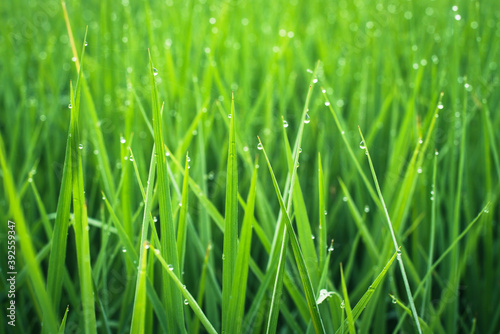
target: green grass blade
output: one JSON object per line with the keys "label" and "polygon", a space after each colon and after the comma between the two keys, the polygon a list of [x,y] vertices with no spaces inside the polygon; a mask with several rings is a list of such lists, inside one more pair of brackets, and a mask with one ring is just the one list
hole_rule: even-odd
{"label": "green grass blade", "polygon": [[235,120],[234,95],[233,96],[231,106],[231,119],[229,137],[229,141],[228,158],[226,180],[226,195],[224,233],[223,258],[222,301],[222,332],[224,332],[230,327],[230,323],[235,319],[229,319],[230,300],[236,260],[237,252],[238,224],[238,186],[237,163],[237,156],[235,138]]}
{"label": "green grass blade", "polygon": [[181,291],[185,298],[184,304],[188,304],[191,308],[200,321],[204,326],[208,333],[214,334],[218,333],[207,318],[194,298],[185,287],[171,268],[169,264],[167,264],[165,260],[162,256],[158,249],[153,248],[155,247],[149,246],[153,250],[156,257],[160,262],[163,268],[163,270],[175,284],[177,291]]}
{"label": "green grass blade", "polygon": [[[13,177],[7,164],[3,138],[0,132],[0,165],[3,175],[4,190],[10,205],[10,211],[15,223],[15,230],[20,240],[23,240],[22,247],[20,252],[25,264],[25,269],[29,268],[28,273],[33,292],[34,292],[37,307],[43,311],[43,331],[51,333],[56,332],[58,327],[56,318],[50,298],[45,288],[45,282],[39,264],[36,259],[36,252],[31,240],[30,232],[29,232],[15,185]],[[14,270],[17,268],[9,268],[9,270]]]}
{"label": "green grass blade", "polygon": [[238,247],[238,251],[235,265],[235,269],[228,313],[229,325],[226,329],[228,333],[241,333],[244,312],[245,300],[247,288],[247,282],[249,267],[252,236],[252,225],[254,218],[254,212],[256,192],[257,169],[255,166],[252,178],[244,217]]}
{"label": "green grass blade", "polygon": [[281,210],[282,210],[287,230],[286,231],[290,239],[296,263],[299,270],[300,277],[304,290],[309,310],[316,333],[323,333],[325,332],[314,294],[314,293],[307,269],[298,241],[297,237],[294,231],[286,209],[272,168],[264,147],[262,145],[262,149],[267,162],[268,168],[270,172],[280,206]]}
{"label": "green grass blade", "polygon": [[[153,120],[155,148],[157,160],[158,198],[160,215],[161,237],[161,251],[164,258],[173,268],[175,274],[179,275],[180,271],[175,238],[176,234],[174,224],[169,181],[167,175],[167,163],[164,146],[158,95],[155,79],[155,72],[150,54],[149,59],[151,87],[152,94]],[[168,273],[163,272],[163,297],[166,303],[165,308],[168,315],[167,322],[169,332],[178,333],[185,333],[183,305],[181,295],[179,291],[168,277]]]}
{"label": "green grass blade", "polygon": [[324,177],[320,153],[318,151],[318,191],[319,227],[319,257],[319,268],[324,268],[327,251],[327,236],[326,213],[327,215],[325,200],[324,181]]}
{"label": "green grass blade", "polygon": [[66,322],[69,309],[69,306],[67,306],[61,324],[59,328],[58,334],[64,334],[65,332]]}
{"label": "green grass blade", "polygon": [[[382,205],[394,245],[395,249],[398,250],[399,248],[392,225],[389,215],[378,181],[369,151],[366,143],[360,128],[358,127],[359,132],[361,137],[368,160],[379,198]],[[418,316],[409,284],[405,270],[403,262],[402,256],[403,255],[399,254],[398,259],[399,266],[400,268],[411,309],[414,315],[414,319],[417,330],[420,334],[422,331],[420,325],[418,321]]]}
{"label": "green grass blade", "polygon": [[52,236],[51,247],[47,276],[47,291],[53,301],[55,310],[58,310],[62,288],[63,280],[63,274],[65,262],[67,239],[67,234],[69,225],[71,201],[72,183],[72,150],[73,146],[71,134],[69,131],[66,146],[66,152],[61,186],[58,200],[55,223]]}
{"label": "green grass blade", "polygon": [[[353,321],[356,321],[366,307],[372,296],[377,288],[381,283],[387,272],[397,256],[398,252],[395,252],[391,258],[367,290],[363,295],[354,308],[352,312]],[[339,328],[336,333],[337,334],[341,333],[342,328]],[[343,320],[342,326],[345,325]]]}
{"label": "green grass blade", "polygon": [[340,264],[341,281],[342,287],[342,291],[344,299],[345,310],[347,315],[349,334],[354,334],[355,332],[354,321],[350,304],[348,296],[347,289],[343,272],[342,264]]}
{"label": "green grass blade", "polygon": [[[143,255],[140,259],[139,267],[135,297],[133,305],[133,311],[131,327],[131,333],[145,333],[145,324],[146,302],[146,277],[147,273],[146,266],[146,262],[147,256]],[[150,247],[147,241],[143,245],[144,250]]]}
{"label": "green grass blade", "polygon": [[186,155],[186,160],[185,164],[183,184],[182,189],[182,196],[181,203],[182,205],[180,210],[178,226],[177,235],[177,249],[180,265],[181,271],[184,271],[184,267],[186,244],[187,222],[187,215],[189,203],[188,204],[189,194],[189,163],[190,159],[187,152]]}

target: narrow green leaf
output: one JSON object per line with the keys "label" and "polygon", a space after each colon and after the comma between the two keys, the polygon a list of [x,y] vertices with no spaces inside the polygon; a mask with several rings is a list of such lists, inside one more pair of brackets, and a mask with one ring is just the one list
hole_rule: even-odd
{"label": "narrow green leaf", "polygon": [[58,334],[64,334],[65,332],[66,321],[69,309],[69,305],[68,305],[64,314],[64,316],[62,320],[61,324],[59,328]]}
{"label": "narrow green leaf", "polygon": [[299,244],[297,237],[293,229],[288,213],[286,209],[272,168],[264,147],[262,145],[262,148],[272,179],[275,190],[283,215],[286,226],[285,232],[289,236],[291,243],[296,263],[299,271],[300,277],[305,294],[309,310],[316,333],[325,333],[325,331],[316,301],[310,278]]}
{"label": "narrow green leaf", "polygon": [[174,272],[176,271],[170,268],[172,267],[168,264],[160,253],[158,249],[156,249],[152,246],[149,247],[153,250],[156,257],[160,262],[163,268],[163,272],[167,274],[168,276],[176,286],[176,290],[182,293],[186,299],[183,303],[189,305],[202,324],[203,324],[208,333],[216,334],[217,332],[207,318],[194,298],[185,287]]}
{"label": "narrow green leaf", "polygon": [[[388,225],[391,234],[395,249],[398,250],[399,248],[389,214],[381,191],[375,171],[369,151],[368,146],[365,140],[359,126],[358,128],[361,138],[364,145],[370,168],[377,191]],[[404,283],[411,309],[413,313],[416,326],[418,332],[422,333],[420,325],[418,321],[418,315],[415,306],[413,298],[404,266],[403,261],[401,254],[399,254],[398,260],[399,266],[403,279]]]}
{"label": "narrow green leaf", "polygon": [[349,333],[354,334],[355,332],[354,321],[350,304],[348,296],[347,289],[345,281],[343,271],[342,264],[341,262],[340,267],[341,279],[342,289],[344,300],[344,305],[347,316]]}
{"label": "narrow green leaf", "polygon": [[320,231],[319,240],[319,269],[324,267],[327,249],[327,234],[326,217],[327,213],[326,209],[324,191],[324,178],[320,152],[318,152],[318,195],[319,203],[318,207],[319,211],[319,233]]}
{"label": "narrow green leaf", "polygon": [[[133,307],[132,322],[131,327],[131,333],[145,333],[145,323],[146,301],[146,260],[147,256],[141,256],[139,267],[137,283],[134,302]],[[147,249],[150,247],[148,242],[146,240],[141,248]]]}
{"label": "narrow green leaf", "polygon": [[247,287],[247,282],[250,258],[250,252],[252,237],[252,225],[254,218],[254,211],[256,192],[257,168],[254,167],[245,213],[243,221],[241,234],[238,246],[238,250],[235,267],[235,272],[232,287],[232,292],[230,297],[230,301],[228,313],[229,325],[226,329],[228,333],[241,333]]}
{"label": "narrow green leaf", "polygon": [[[352,311],[352,315],[353,321],[357,320],[363,311],[370,300],[373,294],[377,288],[381,283],[383,279],[397,255],[397,252],[395,252],[389,261],[385,266],[380,273],[369,287],[367,291],[363,295],[356,305]],[[345,322],[343,319],[341,327],[337,330],[336,334],[342,333],[342,329],[345,324]]]}
{"label": "narrow green leaf", "polygon": [[180,263],[180,270],[183,271],[184,269],[184,264],[186,244],[187,220],[187,212],[189,204],[188,202],[189,196],[189,157],[187,152],[186,157],[183,182],[181,203],[182,205],[180,210],[178,226],[177,235],[177,250]]}
{"label": "narrow green leaf", "polygon": [[59,306],[64,274],[63,273],[65,264],[67,237],[70,215],[72,184],[72,149],[71,124],[68,133],[66,148],[66,152],[63,170],[61,187],[58,200],[55,223],[52,236],[51,249],[47,274],[47,290],[54,304],[54,308],[57,312]]}
{"label": "narrow green leaf", "polygon": [[229,312],[230,302],[237,252],[238,224],[238,186],[237,163],[237,156],[235,138],[235,120],[234,93],[231,104],[231,119],[229,137],[228,162],[227,164],[226,185],[225,219],[224,228],[223,263],[222,298],[222,318],[223,334],[230,327],[230,323],[235,319],[228,318]]}
{"label": "narrow green leaf", "polygon": [[[154,70],[151,55],[149,55],[153,113],[153,120],[155,149],[157,161],[158,189],[158,198],[160,215],[161,237],[161,248],[162,256],[173,268],[175,274],[179,275],[180,271],[175,238],[176,234],[174,224],[169,181],[167,174],[167,163],[163,141],[162,126],[160,110]],[[165,309],[168,315],[167,321],[168,327],[168,331],[174,333],[185,333],[184,316],[182,300],[181,295],[179,291],[168,277],[168,273],[163,271],[163,298],[166,302]]]}

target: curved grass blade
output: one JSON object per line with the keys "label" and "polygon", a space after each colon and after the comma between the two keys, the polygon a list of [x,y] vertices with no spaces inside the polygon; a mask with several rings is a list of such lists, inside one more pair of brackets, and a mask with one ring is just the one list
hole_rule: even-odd
{"label": "curved grass blade", "polygon": [[344,277],[342,265],[341,263],[340,265],[341,281],[344,300],[345,309],[347,317],[348,323],[349,334],[354,334],[355,332],[354,321],[350,304],[348,296],[347,289]]}
{"label": "curved grass blade", "polygon": [[43,331],[51,333],[57,332],[58,322],[54,312],[50,298],[45,288],[45,283],[40,266],[36,258],[36,252],[32,243],[30,233],[27,226],[20,200],[11,172],[7,164],[3,138],[0,132],[0,166],[2,170],[5,195],[9,203],[10,211],[15,223],[16,233],[22,241],[22,247],[20,252],[25,264],[25,269],[29,268],[28,273],[31,287],[35,297],[37,307],[41,309],[43,313]]}
{"label": "curved grass blade", "polygon": [[[399,248],[391,221],[378,181],[368,148],[362,133],[360,127],[358,127],[359,132],[363,143],[364,143],[365,150],[368,160],[379,198],[382,205],[395,248],[397,251]],[[401,254],[398,257],[399,266],[400,268],[411,309],[414,315],[414,319],[415,323],[418,333],[422,334],[422,331],[418,319],[418,315],[415,306],[413,298],[404,266],[403,261]]]}
{"label": "curved grass blade", "polygon": [[176,285],[176,290],[182,292],[182,293],[186,299],[183,303],[189,305],[202,324],[203,324],[208,333],[216,334],[217,332],[205,315],[198,304],[194,298],[185,287],[165,260],[160,253],[158,249],[156,249],[152,246],[149,247],[153,250],[156,257],[160,262],[164,270],[163,270]]}
{"label": "curved grass blade", "polygon": [[227,165],[226,184],[225,218],[224,229],[223,262],[222,299],[222,333],[226,332],[226,329],[230,327],[232,320],[228,317],[229,313],[230,302],[237,252],[238,226],[238,186],[237,163],[237,156],[235,138],[235,122],[234,93],[231,104],[231,116],[229,138],[228,161]]}
{"label": "curved grass blade", "polygon": [[[149,53],[150,78],[152,94],[153,120],[155,149],[157,160],[158,198],[160,215],[161,237],[161,249],[162,255],[174,269],[175,274],[179,275],[180,271],[175,238],[175,228],[171,200],[169,180],[167,176],[167,163],[163,141],[161,118],[157,89],[155,79],[155,73],[151,57]],[[166,303],[165,308],[168,315],[167,322],[168,331],[174,333],[185,333],[183,305],[181,295],[179,291],[168,277],[168,273],[163,272],[163,297]]]}
{"label": "curved grass blade", "polygon": [[[380,273],[369,287],[365,294],[361,298],[352,311],[352,315],[353,321],[357,320],[365,308],[372,296],[375,291],[382,281],[387,272],[392,264],[396,258],[398,252],[395,252],[391,258]],[[343,320],[341,327],[337,330],[336,334],[341,333],[342,327],[345,325]]]}
{"label": "curved grass blade", "polygon": [[[308,271],[299,245],[297,237],[293,229],[288,213],[286,209],[271,165],[265,150],[262,145],[262,149],[267,162],[268,168],[270,172],[275,190],[283,215],[286,226],[284,235],[289,235],[295,259],[299,271],[300,277],[304,290],[314,329],[315,329],[316,333],[325,333],[325,331],[318,308]],[[259,137],[259,142],[261,143]]]}

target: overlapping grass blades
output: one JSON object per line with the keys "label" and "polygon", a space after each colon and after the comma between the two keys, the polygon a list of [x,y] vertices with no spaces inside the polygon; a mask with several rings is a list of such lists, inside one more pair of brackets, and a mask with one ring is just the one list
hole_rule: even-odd
{"label": "overlapping grass blades", "polygon": [[[310,278],[299,244],[297,237],[293,229],[288,213],[287,208],[285,207],[281,193],[269,160],[265,150],[259,139],[270,172],[285,224],[284,234],[289,236],[291,243],[295,259],[299,272],[301,281],[305,294],[314,329],[318,333],[324,333],[325,331],[316,301]],[[277,323],[273,318],[272,313],[270,316],[270,321],[268,325],[268,332],[275,330]],[[277,277],[283,276],[283,272],[278,271]],[[284,238],[285,244],[282,248],[283,250],[286,246],[286,238]],[[283,256],[280,256],[280,261],[284,261]],[[271,309],[271,313],[278,311]]]}
{"label": "overlapping grass blades", "polygon": [[[169,180],[167,174],[167,162],[163,140],[162,125],[158,96],[155,79],[155,71],[150,54],[149,58],[150,78],[152,95],[153,121],[155,148],[156,158],[157,163],[158,197],[160,216],[160,238],[161,246],[160,250],[163,257],[173,269],[175,275],[179,276],[180,272],[175,236],[176,235],[172,209]],[[165,309],[168,316],[167,321],[167,328],[169,332],[181,333],[185,332],[184,316],[183,306],[180,292],[170,278],[169,273],[163,271],[163,292],[162,297],[165,302]]]}

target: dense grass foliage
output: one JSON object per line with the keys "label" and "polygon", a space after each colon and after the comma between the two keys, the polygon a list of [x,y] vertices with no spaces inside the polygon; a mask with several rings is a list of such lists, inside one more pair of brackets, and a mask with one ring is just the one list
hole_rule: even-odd
{"label": "dense grass foliage", "polygon": [[[500,329],[500,249],[498,198],[500,190],[500,84],[500,6],[495,0],[419,1],[206,1],[19,1],[0,3],[0,268],[1,328],[8,333],[206,333],[355,333],[413,332],[432,333],[498,333]],[[8,240],[9,220],[16,222],[15,297],[9,296]],[[10,325],[5,311],[14,297],[16,308],[16,327]]]}

